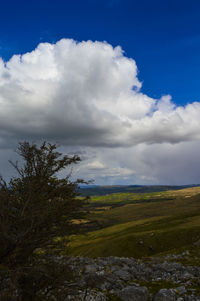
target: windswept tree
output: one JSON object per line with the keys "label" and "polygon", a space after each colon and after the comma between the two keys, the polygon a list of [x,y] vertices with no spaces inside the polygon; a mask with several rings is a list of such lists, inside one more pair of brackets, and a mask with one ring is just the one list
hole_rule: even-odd
{"label": "windswept tree", "polygon": [[[60,236],[67,236],[73,233],[75,225],[71,221],[77,218],[82,212],[82,208],[83,200],[78,199],[78,184],[84,182],[81,180],[71,181],[71,166],[80,162],[80,158],[76,155],[72,156],[64,155],[57,151],[57,145],[44,142],[39,146],[34,143],[24,142],[19,144],[17,152],[23,160],[22,164],[10,162],[17,172],[17,176],[11,178],[8,184],[1,176],[0,181],[0,275],[5,279],[3,272],[8,271],[9,277],[13,278],[11,271],[14,271],[16,282],[20,287],[18,291],[18,299],[27,301],[34,300],[34,289],[29,282],[33,284],[34,280],[33,270],[35,269],[35,256],[37,249],[44,249],[51,245],[54,238]],[[58,178],[58,173],[66,168],[70,168],[66,177],[62,178]],[[17,277],[19,270],[22,273]],[[1,284],[5,287],[4,281]],[[42,275],[44,279],[44,272]]]}

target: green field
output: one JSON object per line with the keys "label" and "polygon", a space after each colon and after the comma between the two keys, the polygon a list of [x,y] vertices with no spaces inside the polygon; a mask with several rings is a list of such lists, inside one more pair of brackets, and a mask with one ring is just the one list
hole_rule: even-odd
{"label": "green field", "polygon": [[95,222],[99,229],[94,231],[90,231],[83,235],[73,236],[71,238],[68,251],[70,255],[97,257],[98,256],[123,256],[140,258],[175,252],[186,249],[194,249],[194,243],[200,240],[200,187],[193,187],[180,190],[166,191],[147,193],[118,193],[101,196],[92,197],[86,207],[88,224]]}

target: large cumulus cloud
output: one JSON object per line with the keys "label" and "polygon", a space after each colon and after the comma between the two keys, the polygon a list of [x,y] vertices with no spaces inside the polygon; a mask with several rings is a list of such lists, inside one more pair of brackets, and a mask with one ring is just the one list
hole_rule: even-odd
{"label": "large cumulus cloud", "polygon": [[[199,159],[200,133],[200,102],[192,102],[184,107],[175,105],[168,94],[160,99],[153,99],[142,93],[141,84],[137,77],[137,68],[136,63],[133,59],[126,57],[120,46],[114,48],[106,42],[77,42],[71,39],[62,39],[55,44],[45,43],[39,44],[37,48],[29,53],[21,55],[14,55],[7,63],[0,59],[0,129],[1,165],[6,171],[5,159],[11,155],[10,149],[15,146],[19,140],[29,140],[36,141],[45,140],[57,142],[64,146],[63,151],[80,151],[84,158],[83,163],[77,171],[85,177],[98,179],[99,183],[169,183],[175,184],[197,182],[200,177],[198,163]],[[182,171],[187,169],[187,174]]]}
{"label": "large cumulus cloud", "polygon": [[190,140],[198,140],[200,136],[200,103],[196,102],[183,107],[176,107],[167,95],[159,100],[153,99],[144,94],[140,91],[141,85],[137,77],[137,67],[134,60],[126,57],[120,47],[114,48],[106,43],[86,41],[77,43],[73,40],[63,39],[55,44],[45,43],[39,44],[34,51],[21,55],[15,55],[7,62],[0,61],[0,136],[2,145],[8,140],[31,137],[35,139],[45,138],[50,139],[56,137],[59,142],[70,144],[98,146],[120,146],[135,145],[139,143],[155,143],[168,142],[173,143]]}

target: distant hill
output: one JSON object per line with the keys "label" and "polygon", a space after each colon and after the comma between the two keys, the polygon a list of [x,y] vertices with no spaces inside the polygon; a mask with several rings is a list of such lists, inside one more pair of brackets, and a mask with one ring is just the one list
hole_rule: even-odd
{"label": "distant hill", "polygon": [[188,188],[198,186],[200,186],[200,185],[184,185],[180,186],[160,185],[148,185],[150,186],[142,185],[127,185],[129,186],[123,185],[103,186],[93,185],[90,185],[86,186],[81,186],[80,188],[80,192],[82,196],[98,196],[116,193],[123,193],[127,192],[132,193],[130,192],[137,193],[145,193],[158,192],[170,190],[179,190],[184,188]]}

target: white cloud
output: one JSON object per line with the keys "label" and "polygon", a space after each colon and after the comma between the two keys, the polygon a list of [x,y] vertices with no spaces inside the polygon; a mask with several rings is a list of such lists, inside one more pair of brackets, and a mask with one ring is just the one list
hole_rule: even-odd
{"label": "white cloud", "polygon": [[[163,180],[170,181],[170,177],[161,172],[161,167],[167,155],[168,162],[183,162],[180,160],[192,161],[189,154],[200,141],[200,102],[193,102],[184,107],[176,106],[169,95],[165,96],[158,100],[149,97],[141,92],[141,84],[137,77],[137,67],[134,60],[126,57],[119,46],[114,48],[107,43],[87,41],[79,43],[69,39],[63,39],[55,44],[45,43],[39,44],[37,48],[31,52],[23,55],[14,55],[7,63],[0,59],[0,146],[6,148],[13,147],[20,140],[48,140],[71,146],[85,148],[88,158],[83,163],[89,174],[99,177],[98,172],[105,179],[109,178],[114,182],[121,178],[125,181],[161,181],[160,174]],[[177,157],[182,147],[188,149],[188,153]],[[132,159],[135,155],[137,163],[132,164]],[[194,151],[193,157],[198,158],[198,153]],[[181,171],[181,164],[177,164],[177,169]],[[104,151],[100,151],[95,147],[101,147]],[[91,148],[93,148],[93,154],[91,159]]]}
{"label": "white cloud", "polygon": [[141,85],[137,77],[137,69],[135,61],[124,56],[123,52],[120,47],[114,48],[106,43],[88,41],[77,43],[73,40],[63,39],[55,44],[41,43],[34,51],[21,55],[15,55],[6,63],[0,62],[0,98],[1,108],[0,117],[1,137],[7,139],[7,136],[21,138],[25,137],[42,138],[46,136],[49,140],[52,136],[63,143],[98,146],[133,145],[140,143],[171,142],[171,143],[200,138],[200,122],[199,118],[200,110],[200,103],[196,102],[185,107],[175,107],[168,95],[159,100],[155,100],[140,92]]}
{"label": "white cloud", "polygon": [[95,170],[104,169],[104,165],[99,161],[97,160],[95,160],[87,164],[87,168],[90,170]]}

